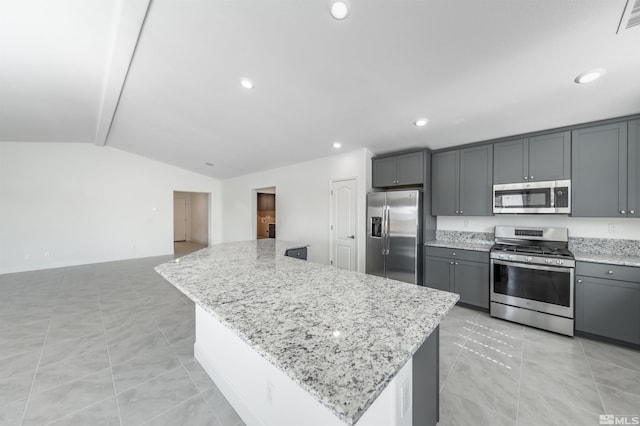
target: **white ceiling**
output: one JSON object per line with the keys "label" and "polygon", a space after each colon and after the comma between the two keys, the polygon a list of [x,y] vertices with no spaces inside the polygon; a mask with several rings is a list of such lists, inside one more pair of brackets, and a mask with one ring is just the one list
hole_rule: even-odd
{"label": "white ceiling", "polygon": [[[0,141],[54,141],[104,143],[111,146],[215,177],[224,178],[334,154],[333,141],[341,141],[344,150],[367,147],[376,153],[414,147],[438,148],[630,114],[640,114],[640,26],[616,33],[627,0],[447,0],[350,0],[350,17],[338,22],[329,16],[329,0],[152,0],[56,0],[5,0],[0,6]],[[573,80],[581,71],[606,67],[606,76],[589,85],[576,85]],[[252,78],[256,87],[249,91],[240,86],[241,77]],[[425,128],[416,128],[412,122],[423,115],[431,120]]]}

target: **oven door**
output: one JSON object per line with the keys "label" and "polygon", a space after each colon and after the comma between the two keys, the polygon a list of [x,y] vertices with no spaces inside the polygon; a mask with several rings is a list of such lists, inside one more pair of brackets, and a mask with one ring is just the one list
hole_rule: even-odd
{"label": "oven door", "polygon": [[574,318],[574,268],[556,267],[518,263],[491,259],[491,300],[496,302],[569,318]]}

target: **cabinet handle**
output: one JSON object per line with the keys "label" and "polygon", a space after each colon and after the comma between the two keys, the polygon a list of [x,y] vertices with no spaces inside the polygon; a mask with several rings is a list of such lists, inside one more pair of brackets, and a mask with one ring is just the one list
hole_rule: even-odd
{"label": "cabinet handle", "polygon": [[457,265],[459,265],[459,263],[457,262],[454,263]]}
{"label": "cabinet handle", "polygon": [[534,180],[534,176],[530,176],[529,180],[530,178],[530,180]]}
{"label": "cabinet handle", "polygon": [[577,281],[578,283],[582,283],[584,281],[582,279],[578,279]]}
{"label": "cabinet handle", "polygon": [[625,210],[621,210],[620,212],[621,214],[625,214],[627,212]]}
{"label": "cabinet handle", "polygon": [[452,265],[455,263],[452,261],[449,263]]}
{"label": "cabinet handle", "polygon": [[528,177],[526,176],[524,176],[524,180],[528,180]]}
{"label": "cabinet handle", "polygon": [[456,256],[456,253],[454,252],[452,252],[452,256]]}
{"label": "cabinet handle", "polygon": [[454,212],[457,214],[459,214],[459,211],[457,210]]}
{"label": "cabinet handle", "polygon": [[461,209],[460,212],[461,216],[463,213],[463,211]]}
{"label": "cabinet handle", "polygon": [[613,272],[612,270],[608,270],[607,273],[608,274],[610,275],[614,273]]}
{"label": "cabinet handle", "polygon": [[635,214],[635,211],[634,210],[630,210],[629,213],[631,214]]}

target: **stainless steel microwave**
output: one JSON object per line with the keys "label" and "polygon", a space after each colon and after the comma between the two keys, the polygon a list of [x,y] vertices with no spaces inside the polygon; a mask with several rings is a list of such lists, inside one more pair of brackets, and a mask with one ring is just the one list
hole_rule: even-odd
{"label": "stainless steel microwave", "polygon": [[558,181],[551,181],[529,182],[493,185],[493,213],[498,214],[567,214],[571,213],[571,180],[560,180]]}

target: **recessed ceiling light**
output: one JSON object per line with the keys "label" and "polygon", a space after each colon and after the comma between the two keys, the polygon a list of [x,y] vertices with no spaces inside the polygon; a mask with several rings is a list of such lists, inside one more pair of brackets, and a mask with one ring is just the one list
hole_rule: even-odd
{"label": "recessed ceiling light", "polygon": [[337,149],[341,148],[341,146],[342,146],[340,142],[334,142],[332,146]]}
{"label": "recessed ceiling light", "polygon": [[336,19],[341,20],[346,18],[349,12],[347,3],[343,1],[334,1],[331,5],[331,15]]}
{"label": "recessed ceiling light", "polygon": [[574,79],[575,83],[582,84],[590,83],[594,81],[603,75],[607,71],[601,68],[600,69],[596,69],[582,73]]}
{"label": "recessed ceiling light", "polygon": [[245,78],[241,80],[241,84],[244,88],[248,89],[252,89],[254,86],[253,82],[250,80]]}
{"label": "recessed ceiling light", "polygon": [[206,162],[205,165],[210,166],[214,166],[214,164],[209,162]]}
{"label": "recessed ceiling light", "polygon": [[414,125],[420,127],[422,127],[426,125],[429,121],[427,118],[420,118],[415,121],[414,120]]}

